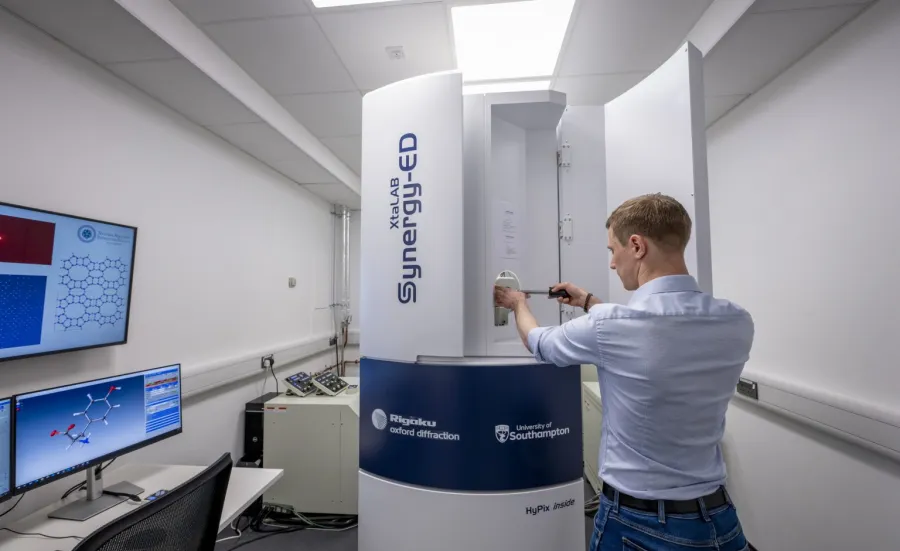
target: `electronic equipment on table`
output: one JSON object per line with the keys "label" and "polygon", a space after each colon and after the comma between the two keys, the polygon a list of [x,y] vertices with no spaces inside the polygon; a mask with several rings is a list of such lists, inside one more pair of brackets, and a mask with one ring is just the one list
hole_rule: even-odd
{"label": "electronic equipment on table", "polygon": [[309,374],[304,372],[299,372],[284,379],[284,381],[288,387],[288,393],[297,396],[304,397],[316,392],[317,388]]}
{"label": "electronic equipment on table", "polygon": [[321,392],[330,396],[335,396],[346,390],[349,384],[332,372],[317,373],[313,378],[313,383]]}
{"label": "electronic equipment on table", "polygon": [[14,493],[19,494],[87,469],[87,497],[67,505],[51,513],[49,517],[71,520],[85,520],[142,493],[144,489],[123,481],[104,490],[100,466],[104,462],[178,434],[182,431],[182,393],[180,364],[19,395],[13,398],[14,470],[13,475]]}
{"label": "electronic equipment on table", "polygon": [[6,291],[0,298],[0,319],[7,321],[0,343],[0,361],[72,350],[122,344],[126,343],[137,232],[137,228],[20,206],[0,203],[0,287]]}
{"label": "electronic equipment on table", "polygon": [[[311,395],[306,397],[280,396],[266,402],[264,413],[264,460],[266,468],[283,469],[285,475],[265,494],[264,503],[289,508],[298,513],[357,514],[359,466],[359,395],[342,392],[336,396],[324,395]],[[350,384],[358,384],[358,380],[349,377]]]}

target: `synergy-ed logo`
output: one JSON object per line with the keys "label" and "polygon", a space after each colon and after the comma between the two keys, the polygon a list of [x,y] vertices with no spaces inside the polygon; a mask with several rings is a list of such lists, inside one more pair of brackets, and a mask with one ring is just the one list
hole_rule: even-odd
{"label": "synergy-ed logo", "polygon": [[96,230],[92,226],[88,225],[82,225],[78,230],[78,237],[82,242],[89,243],[94,241],[96,237]]}

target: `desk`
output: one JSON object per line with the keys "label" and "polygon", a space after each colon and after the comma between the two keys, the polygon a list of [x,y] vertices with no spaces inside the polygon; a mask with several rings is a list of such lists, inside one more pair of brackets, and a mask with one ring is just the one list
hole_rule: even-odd
{"label": "desk", "polygon": [[[63,501],[58,501],[12,524],[8,528],[22,532],[41,533],[53,536],[75,536],[86,537],[102,526],[141,505],[130,501],[122,503],[84,522],[51,519],[46,516],[49,512],[78,499],[79,492]],[[284,475],[282,469],[233,468],[219,526],[220,531],[230,525],[251,504]],[[110,485],[122,481],[129,481],[145,489],[142,498],[161,489],[171,490],[202,472],[206,468],[201,466],[133,465],[124,466],[104,474],[104,485]],[[17,536],[8,532],[0,531],[0,551],[45,551],[68,550],[74,548],[78,541],[73,539],[55,540],[39,537],[29,537]],[[72,483],[78,482],[78,476],[73,476]]]}

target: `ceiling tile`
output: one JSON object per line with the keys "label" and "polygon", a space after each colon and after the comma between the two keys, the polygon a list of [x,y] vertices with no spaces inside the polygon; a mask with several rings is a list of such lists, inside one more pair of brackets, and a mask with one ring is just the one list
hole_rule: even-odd
{"label": "ceiling tile", "polygon": [[218,125],[209,126],[209,129],[234,145],[267,164],[300,159],[306,155],[299,148],[266,123],[258,122],[254,123]]}
{"label": "ceiling tile", "polygon": [[707,96],[715,96],[753,93],[798,60],[828,37],[835,30],[859,13],[864,7],[857,5],[821,9],[769,12],[761,14],[749,14],[739,20],[731,30],[713,49],[704,60],[704,82]]}
{"label": "ceiling tile", "polygon": [[738,95],[716,96],[709,96],[705,98],[706,127],[710,126],[734,107],[749,96],[745,94]]}
{"label": "ceiling tile", "polygon": [[277,17],[310,13],[305,0],[171,0],[177,7],[196,23],[202,24],[243,19]]}
{"label": "ceiling tile", "polygon": [[359,195],[355,193],[346,186],[342,184],[309,184],[301,186],[333,204],[338,204],[353,208],[361,208],[361,199]]}
{"label": "ceiling tile", "polygon": [[362,118],[362,95],[358,92],[341,92],[326,94],[305,94],[285,96],[280,96],[276,98],[293,116],[311,132],[318,137],[330,137],[356,135],[361,133]]}
{"label": "ceiling tile", "polygon": [[552,88],[566,94],[567,105],[603,105],[614,99],[631,88],[651,73],[648,72],[640,72],[636,73],[625,73],[568,77],[559,77]]}
{"label": "ceiling tile", "polygon": [[[454,65],[446,8],[442,3],[432,4],[406,5],[342,12],[332,12],[315,16],[360,89],[375,89],[390,83],[423,74],[452,69]],[[403,46],[404,59],[392,61],[385,48]]]}
{"label": "ceiling tile", "polygon": [[250,20],[204,25],[205,32],[251,76],[261,85],[274,95],[344,91],[356,90],[353,81],[312,16],[295,16],[274,19]]}
{"label": "ceiling tile", "polygon": [[338,182],[330,173],[325,170],[309,157],[298,150],[300,156],[296,159],[288,161],[282,161],[275,163],[271,163],[270,166],[294,181],[301,184],[331,183],[338,184]]}
{"label": "ceiling tile", "polygon": [[87,57],[101,63],[162,59],[174,59],[182,57],[166,43],[112,0],[86,0],[70,1],[48,0],[0,0],[0,4]]}
{"label": "ceiling tile", "polygon": [[186,59],[111,64],[106,67],[125,80],[197,123],[203,125],[259,121],[258,117]]}
{"label": "ceiling tile", "polygon": [[872,0],[756,0],[754,4],[750,7],[749,13],[760,13],[772,11],[813,8],[830,7],[839,5],[860,4],[872,3]]}
{"label": "ceiling tile", "polygon": [[560,76],[653,71],[674,53],[685,40],[686,36],[713,0],[592,0],[581,2],[574,15],[576,19],[568,41],[564,48],[559,69]]}
{"label": "ceiling tile", "polygon": [[356,136],[329,138],[322,138],[320,141],[325,145],[342,161],[352,170],[358,175],[361,173],[361,135]]}

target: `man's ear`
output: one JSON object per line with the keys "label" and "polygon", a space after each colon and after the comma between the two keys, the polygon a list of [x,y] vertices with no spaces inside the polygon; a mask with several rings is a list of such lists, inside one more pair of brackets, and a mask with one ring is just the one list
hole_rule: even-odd
{"label": "man's ear", "polygon": [[642,237],[636,234],[631,236],[629,244],[631,249],[633,253],[637,259],[642,259],[646,255],[647,251],[647,244],[646,240]]}

